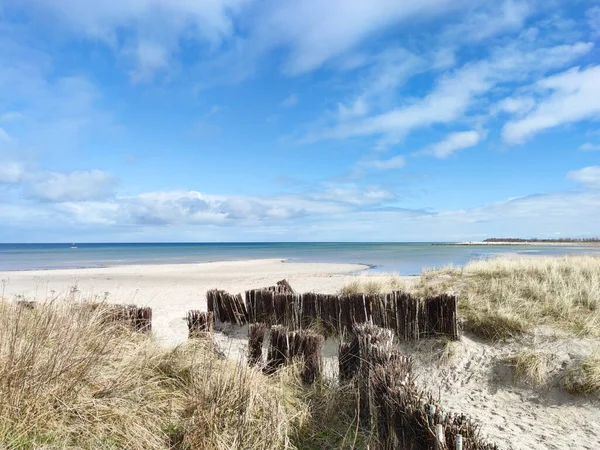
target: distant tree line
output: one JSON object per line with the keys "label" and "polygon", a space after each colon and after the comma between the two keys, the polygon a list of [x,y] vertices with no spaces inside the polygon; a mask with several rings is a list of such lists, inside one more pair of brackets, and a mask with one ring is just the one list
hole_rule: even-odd
{"label": "distant tree line", "polygon": [[533,238],[529,239],[517,238],[489,238],[482,241],[492,243],[499,242],[512,242],[517,243],[521,242],[526,243],[566,243],[596,243],[600,242],[600,238],[570,238],[548,239],[543,239]]}

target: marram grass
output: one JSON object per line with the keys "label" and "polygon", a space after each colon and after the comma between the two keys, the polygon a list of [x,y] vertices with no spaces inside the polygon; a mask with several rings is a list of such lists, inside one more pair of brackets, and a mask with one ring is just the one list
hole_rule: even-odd
{"label": "marram grass", "polygon": [[175,348],[160,347],[151,336],[133,333],[119,326],[102,323],[102,307],[94,311],[68,302],[38,303],[33,310],[0,301],[0,448],[7,449],[157,449],[247,449],[348,448],[369,438],[356,433],[352,415],[339,407],[354,397],[332,386],[303,387],[293,366],[272,377],[267,377],[259,371],[219,356],[208,339],[197,339]]}
{"label": "marram grass", "polygon": [[[501,257],[471,262],[463,268],[449,267],[443,269],[425,271],[418,285],[408,287],[409,291],[421,296],[434,295],[448,291],[459,293],[459,312],[464,320],[466,329],[486,339],[497,340],[529,332],[540,326],[550,326],[581,335],[600,336],[600,257],[586,256],[540,257]],[[383,276],[356,278],[341,292],[388,292],[403,288],[402,280],[395,275],[387,277]]]}

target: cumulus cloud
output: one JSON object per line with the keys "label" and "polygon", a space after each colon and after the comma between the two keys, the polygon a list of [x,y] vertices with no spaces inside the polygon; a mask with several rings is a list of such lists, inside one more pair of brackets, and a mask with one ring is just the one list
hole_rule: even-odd
{"label": "cumulus cloud", "polygon": [[548,77],[538,82],[536,87],[544,97],[538,103],[534,110],[521,119],[508,122],[503,128],[502,133],[504,140],[510,143],[521,143],[538,133],[555,127],[579,121],[600,116],[600,66],[591,66],[584,69],[577,67],[562,73]]}
{"label": "cumulus cloud", "polygon": [[576,170],[572,171],[567,174],[567,178],[574,181],[582,184],[591,188],[600,188],[600,166],[591,166]]}
{"label": "cumulus cloud", "polygon": [[[206,240],[230,240],[232,236],[254,236],[260,240],[354,240],[358,236],[364,240],[418,240],[470,239],[474,236],[488,236],[508,234],[527,235],[540,235],[557,232],[571,236],[585,235],[589,230],[589,223],[596,221],[600,214],[600,190],[594,189],[579,191],[532,195],[484,204],[473,208],[432,211],[415,210],[383,206],[394,200],[395,196],[378,187],[360,190],[356,185],[331,185],[322,192],[266,197],[214,196],[192,191],[153,192],[131,197],[116,197],[107,201],[93,201],[13,205],[0,203],[0,216],[7,218],[6,227],[26,225],[30,229],[47,229],[45,223],[60,224],[71,233],[63,239],[72,239],[74,230],[91,229],[99,236],[110,236],[123,240],[138,240],[151,236],[153,240],[172,240],[175,232],[179,240],[198,240],[199,234]],[[589,174],[576,177],[591,180]]]}
{"label": "cumulus cloud", "polygon": [[288,222],[307,217],[317,218],[356,211],[376,205],[385,204],[396,199],[396,195],[375,184],[362,187],[351,183],[345,184],[328,184],[317,190],[294,195],[254,196],[233,196],[213,195],[195,191],[160,191],[143,193],[135,196],[115,197],[102,201],[91,201],[90,196],[86,199],[78,201],[62,196],[63,202],[51,204],[52,209],[81,223],[94,224],[149,227],[186,225],[190,226],[206,224],[218,226],[259,226],[284,221]]}
{"label": "cumulus cloud", "polygon": [[69,173],[64,173],[50,172],[37,174],[27,187],[29,196],[37,199],[58,202],[101,200],[113,196],[116,183],[116,178],[110,174],[99,170],[94,170],[90,171],[77,171]]}

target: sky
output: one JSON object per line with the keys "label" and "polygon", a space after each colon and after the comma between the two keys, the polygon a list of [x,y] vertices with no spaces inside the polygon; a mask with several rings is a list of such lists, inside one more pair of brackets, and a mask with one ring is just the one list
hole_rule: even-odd
{"label": "sky", "polygon": [[0,242],[307,241],[456,241],[503,237],[594,237],[600,235],[600,1],[583,0],[421,0],[417,3],[392,0],[131,0],[0,0]]}

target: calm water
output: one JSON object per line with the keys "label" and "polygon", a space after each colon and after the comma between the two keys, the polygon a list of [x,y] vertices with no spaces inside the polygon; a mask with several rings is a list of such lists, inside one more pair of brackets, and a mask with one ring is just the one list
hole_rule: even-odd
{"label": "calm water", "polygon": [[425,268],[441,267],[448,264],[463,265],[470,260],[484,258],[503,253],[539,255],[552,255],[588,253],[600,255],[600,247],[570,246],[442,246],[429,243],[224,243],[138,244],[76,244],[77,248],[71,248],[73,244],[0,244],[0,270],[27,270],[61,268],[99,267],[111,265],[183,263],[270,258],[280,258],[298,262],[362,263],[374,266],[370,271],[381,272],[396,272],[402,275],[418,274]]}

